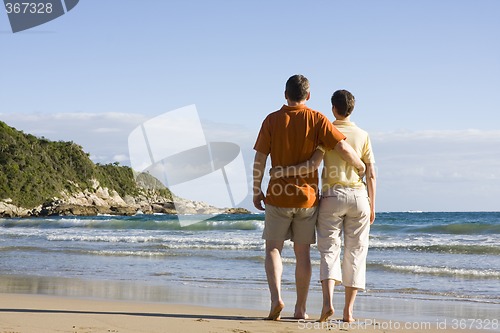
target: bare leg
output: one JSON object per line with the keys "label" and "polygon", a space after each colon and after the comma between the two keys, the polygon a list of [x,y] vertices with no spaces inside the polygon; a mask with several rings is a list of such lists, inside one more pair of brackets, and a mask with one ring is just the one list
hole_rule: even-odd
{"label": "bare leg", "polygon": [[296,285],[297,299],[295,307],[294,318],[297,319],[308,319],[308,315],[306,313],[306,305],[309,288],[312,272],[310,257],[310,244],[294,244],[294,248],[296,259],[296,268],[295,273]]}
{"label": "bare leg", "polygon": [[281,254],[284,243],[283,241],[278,241],[266,240],[266,250],[265,267],[271,298],[271,310],[267,319],[272,320],[280,320],[280,316],[281,312],[284,307],[284,303],[281,297],[281,281],[283,269]]}
{"label": "bare leg", "polygon": [[333,295],[334,291],[335,281],[330,279],[326,279],[321,281],[322,285],[323,299],[323,306],[321,314],[319,321],[323,322],[327,321],[330,316],[333,316],[334,312],[333,299]]}
{"label": "bare leg", "polygon": [[353,311],[355,299],[357,294],[358,290],[357,288],[349,287],[345,287],[345,305],[343,313],[343,321],[346,322],[354,322],[355,320],[353,317]]}

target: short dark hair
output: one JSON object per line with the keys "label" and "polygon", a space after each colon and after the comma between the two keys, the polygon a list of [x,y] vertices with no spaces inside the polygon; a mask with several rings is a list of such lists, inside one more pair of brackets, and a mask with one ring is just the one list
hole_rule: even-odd
{"label": "short dark hair", "polygon": [[310,86],[309,81],[305,76],[301,75],[293,75],[288,79],[286,83],[286,87],[285,91],[288,99],[295,102],[300,102],[306,100],[308,96],[310,90]]}
{"label": "short dark hair", "polygon": [[344,117],[348,117],[352,112],[354,108],[355,104],[355,97],[349,91],[345,90],[338,90],[333,93],[331,100],[332,106],[336,107],[338,114]]}

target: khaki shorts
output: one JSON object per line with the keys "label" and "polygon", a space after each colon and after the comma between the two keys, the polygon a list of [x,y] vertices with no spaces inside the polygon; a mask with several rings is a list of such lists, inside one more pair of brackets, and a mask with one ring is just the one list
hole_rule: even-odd
{"label": "khaki shorts", "polygon": [[316,241],[315,228],[317,217],[318,207],[304,208],[285,208],[266,205],[265,210],[265,225],[262,237],[263,239],[270,240],[284,241],[290,239],[295,243],[300,244],[314,244]]}

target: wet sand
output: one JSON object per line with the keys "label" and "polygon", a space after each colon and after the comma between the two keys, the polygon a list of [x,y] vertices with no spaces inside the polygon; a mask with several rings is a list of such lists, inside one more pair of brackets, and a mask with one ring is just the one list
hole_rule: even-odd
{"label": "wet sand", "polygon": [[[336,314],[327,322],[319,323],[321,299],[319,294],[312,292],[308,301],[310,320],[300,321],[292,319],[295,293],[285,293],[285,306],[279,322],[264,320],[269,314],[268,290],[253,290],[222,288],[193,288],[181,285],[160,286],[114,281],[94,281],[64,278],[23,276],[0,276],[0,333],[32,333],[55,332],[87,333],[102,332],[222,332],[244,333],[263,332],[328,332],[456,332],[461,328],[468,332],[485,332],[487,319],[496,319],[497,305],[479,304],[472,302],[458,302],[438,300],[426,300],[377,297],[366,295],[358,297],[355,312],[360,320],[350,324],[339,321],[342,313],[342,293],[336,293]],[[489,328],[496,328],[490,324]]]}
{"label": "wet sand", "polygon": [[[268,315],[266,311],[235,309],[173,304],[102,300],[36,295],[14,294],[0,294],[0,333],[31,333],[60,332],[64,333],[131,332],[159,333],[168,332],[229,332],[236,333],[320,331],[359,332],[457,332],[449,324],[446,328],[445,322],[410,322],[366,319],[350,324],[334,321],[319,323],[313,320],[299,321],[291,319],[291,314],[285,310],[280,321],[270,321],[262,319]],[[474,332],[474,329],[467,329],[466,332]]]}

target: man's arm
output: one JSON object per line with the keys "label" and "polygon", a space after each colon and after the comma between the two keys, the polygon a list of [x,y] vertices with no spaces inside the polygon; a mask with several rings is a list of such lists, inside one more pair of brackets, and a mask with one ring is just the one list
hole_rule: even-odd
{"label": "man's arm", "polygon": [[375,212],[376,190],[376,178],[375,167],[373,163],[370,163],[366,164],[366,180],[368,192],[368,196],[370,200],[370,207],[371,211],[370,216],[370,224],[374,224],[373,223],[375,219]]}
{"label": "man's arm", "polygon": [[358,155],[346,140],[341,140],[335,145],[334,150],[338,152],[343,159],[348,163],[354,166],[358,171],[360,178],[362,178],[366,171],[366,167]]}
{"label": "man's arm", "polygon": [[261,185],[266,165],[267,155],[264,154],[257,151],[255,155],[253,167],[253,202],[255,207],[260,210],[265,210],[262,205],[262,202],[266,199],[261,189]]}
{"label": "man's arm", "polygon": [[318,147],[318,149],[313,153],[312,157],[308,160],[299,164],[291,166],[283,167],[280,166],[271,168],[270,173],[271,178],[277,178],[294,176],[305,175],[313,172],[318,169],[322,161],[325,151],[323,147]]}

